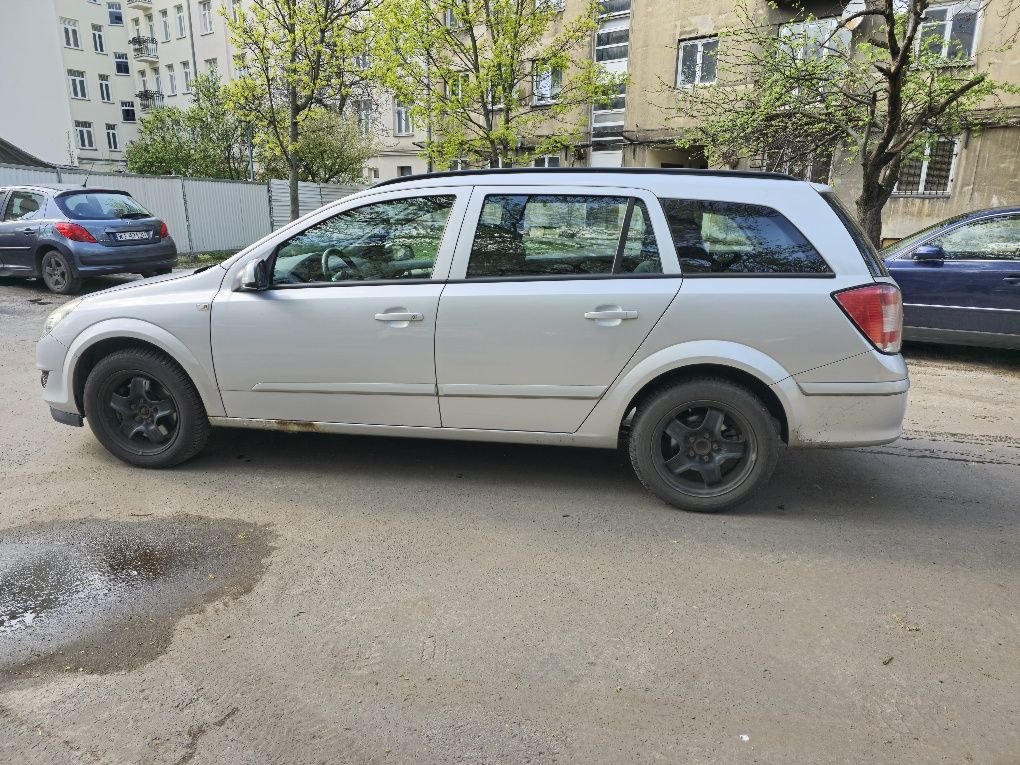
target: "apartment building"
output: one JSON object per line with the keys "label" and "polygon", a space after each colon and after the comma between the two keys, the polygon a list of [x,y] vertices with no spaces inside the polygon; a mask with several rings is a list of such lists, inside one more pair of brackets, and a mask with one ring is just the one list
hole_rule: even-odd
{"label": "apartment building", "polygon": [[[138,136],[138,120],[146,113],[165,104],[187,108],[196,75],[215,71],[225,82],[237,76],[235,56],[230,43],[226,17],[235,14],[246,0],[3,0],[0,27],[0,63],[5,73],[0,79],[0,137],[47,162],[94,167],[98,170],[125,169],[124,148]],[[424,135],[412,127],[406,110],[382,92],[367,101],[371,109],[364,124],[372,132],[380,153],[368,163],[368,178],[388,178],[427,170],[419,154]]]}

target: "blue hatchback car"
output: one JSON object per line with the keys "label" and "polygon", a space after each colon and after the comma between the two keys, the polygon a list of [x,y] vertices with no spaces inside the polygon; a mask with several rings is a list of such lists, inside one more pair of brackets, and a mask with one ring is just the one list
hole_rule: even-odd
{"label": "blue hatchback car", "polygon": [[51,291],[62,294],[74,294],[80,289],[82,277],[118,273],[137,273],[148,276],[171,272],[177,260],[177,249],[165,223],[147,210],[125,191],[65,185],[0,186],[0,276],[40,277]]}
{"label": "blue hatchback car", "polygon": [[904,339],[929,342],[1020,349],[1020,208],[1009,207],[972,212],[943,221],[887,246],[881,253],[890,272],[902,291],[904,307]]}

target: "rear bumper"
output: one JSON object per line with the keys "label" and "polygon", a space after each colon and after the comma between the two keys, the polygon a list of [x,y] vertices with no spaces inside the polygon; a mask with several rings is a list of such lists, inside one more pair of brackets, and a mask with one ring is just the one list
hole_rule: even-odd
{"label": "rear bumper", "polygon": [[891,442],[900,437],[908,398],[909,381],[905,379],[891,382],[859,383],[797,383],[788,379],[773,387],[782,389],[787,404],[790,428],[789,443],[790,447],[844,447],[877,445]]}
{"label": "rear bumper", "polygon": [[177,248],[171,237],[157,243],[122,246],[111,246],[99,244],[74,242],[71,251],[71,265],[78,275],[94,275],[115,273],[156,271],[175,267],[177,260]]}

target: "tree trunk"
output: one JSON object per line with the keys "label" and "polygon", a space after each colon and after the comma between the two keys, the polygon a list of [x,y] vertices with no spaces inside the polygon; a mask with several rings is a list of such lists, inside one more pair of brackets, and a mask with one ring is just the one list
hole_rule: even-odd
{"label": "tree trunk", "polygon": [[292,88],[290,92],[289,107],[289,149],[288,153],[289,181],[290,213],[291,220],[297,219],[300,215],[298,180],[299,180],[299,161],[296,150],[299,136],[298,126],[297,99],[296,91]]}
{"label": "tree trunk", "polygon": [[862,190],[856,201],[857,219],[868,238],[877,249],[882,247],[882,218],[885,205],[890,195],[883,187],[877,174],[872,174],[865,172],[863,178]]}

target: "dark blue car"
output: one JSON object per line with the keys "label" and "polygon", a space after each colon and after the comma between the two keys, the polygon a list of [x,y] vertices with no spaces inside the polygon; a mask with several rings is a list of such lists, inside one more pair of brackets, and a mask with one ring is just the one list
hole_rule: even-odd
{"label": "dark blue car", "polygon": [[78,291],[84,276],[118,273],[137,273],[147,276],[170,272],[177,261],[177,248],[165,224],[124,191],[64,185],[0,186],[0,276],[40,277],[51,291],[70,295]]}
{"label": "dark blue car", "polygon": [[904,339],[929,342],[1020,349],[1020,208],[1010,207],[972,212],[943,221],[886,247],[881,253],[890,272],[902,290],[904,306]]}

